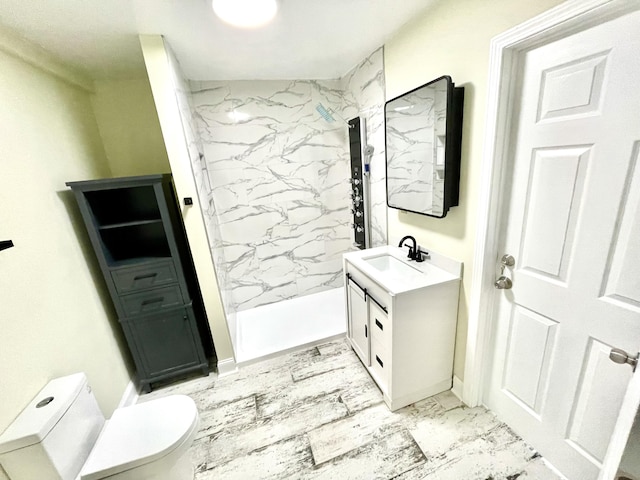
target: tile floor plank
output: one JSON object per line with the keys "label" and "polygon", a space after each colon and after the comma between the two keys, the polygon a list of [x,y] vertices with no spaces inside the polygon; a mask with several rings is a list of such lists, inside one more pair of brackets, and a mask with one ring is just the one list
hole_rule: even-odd
{"label": "tile floor plank", "polygon": [[393,478],[420,465],[424,464],[425,457],[407,430],[402,430],[354,449],[319,466],[313,470],[301,472],[303,474],[298,478],[311,480],[330,479],[369,480]]}

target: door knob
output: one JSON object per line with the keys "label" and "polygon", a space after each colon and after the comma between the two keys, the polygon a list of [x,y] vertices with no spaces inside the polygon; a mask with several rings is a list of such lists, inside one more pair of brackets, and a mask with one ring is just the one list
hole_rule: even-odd
{"label": "door knob", "polygon": [[497,289],[511,289],[513,285],[512,280],[506,276],[502,275],[495,281],[494,286]]}
{"label": "door knob", "polygon": [[500,261],[501,269],[499,278],[494,282],[494,287],[497,289],[511,289],[513,285],[512,280],[504,274],[505,272],[505,267],[513,267],[515,264],[515,260],[513,256],[508,254],[502,256]]}
{"label": "door knob", "polygon": [[632,366],[634,373],[638,364],[639,356],[640,358],[640,353],[634,357],[631,357],[628,353],[623,350],[615,348],[612,348],[610,352],[609,357],[614,363],[621,364],[628,364]]}
{"label": "door knob", "polygon": [[501,263],[503,266],[512,267],[515,265],[515,259],[512,255],[506,254],[504,255],[503,255],[501,259]]}

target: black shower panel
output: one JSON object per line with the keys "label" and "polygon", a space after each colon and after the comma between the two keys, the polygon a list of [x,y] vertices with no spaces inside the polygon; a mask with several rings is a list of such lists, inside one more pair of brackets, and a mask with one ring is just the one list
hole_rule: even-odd
{"label": "black shower panel", "polygon": [[359,116],[348,121],[349,127],[350,161],[350,168],[351,174],[350,178],[352,203],[351,207],[352,219],[352,225],[354,232],[354,246],[360,249],[364,249],[369,246],[368,229],[367,191],[368,169],[368,163],[363,162],[363,142],[365,135],[364,123]]}

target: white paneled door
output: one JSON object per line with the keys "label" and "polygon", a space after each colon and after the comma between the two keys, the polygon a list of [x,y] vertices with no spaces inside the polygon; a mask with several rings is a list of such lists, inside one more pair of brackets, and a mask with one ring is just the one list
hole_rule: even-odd
{"label": "white paneled door", "polygon": [[511,289],[497,290],[498,308],[493,330],[494,350],[491,372],[484,397],[486,404],[571,480],[597,479],[632,371],[632,366],[615,364],[608,357],[613,347],[637,354],[640,334],[640,12],[631,13],[524,53],[518,69],[519,85],[514,109],[511,152],[512,162],[505,181],[504,210],[501,253],[515,256],[515,265],[504,270],[514,283]]}

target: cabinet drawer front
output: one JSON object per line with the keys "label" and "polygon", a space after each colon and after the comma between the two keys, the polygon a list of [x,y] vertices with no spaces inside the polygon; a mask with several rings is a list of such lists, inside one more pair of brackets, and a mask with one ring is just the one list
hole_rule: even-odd
{"label": "cabinet drawer front", "polygon": [[111,275],[118,293],[122,294],[169,284],[177,282],[177,274],[175,269],[173,263],[160,263],[156,264],[125,268],[111,271]]}
{"label": "cabinet drawer front", "polygon": [[391,367],[391,357],[386,349],[381,346],[380,342],[371,340],[371,364],[370,371],[372,376],[382,391],[388,395],[390,395],[389,386],[389,382]]}
{"label": "cabinet drawer front", "polygon": [[374,302],[369,302],[369,319],[372,341],[376,341],[380,343],[382,347],[390,351],[391,347],[391,334],[392,326],[386,313]]}
{"label": "cabinet drawer front", "polygon": [[159,310],[163,308],[180,306],[182,303],[181,291],[178,285],[165,287],[142,292],[125,295],[120,297],[124,310],[127,316],[134,316]]}

